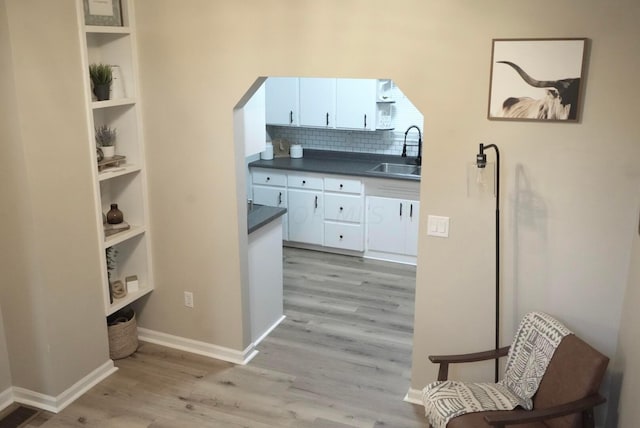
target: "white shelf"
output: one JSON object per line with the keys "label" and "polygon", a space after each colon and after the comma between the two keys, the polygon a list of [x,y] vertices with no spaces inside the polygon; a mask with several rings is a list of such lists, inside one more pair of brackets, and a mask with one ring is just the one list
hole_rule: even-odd
{"label": "white shelf", "polygon": [[97,26],[87,25],[84,27],[86,33],[109,34],[130,34],[132,30],[128,27],[108,26]]}
{"label": "white shelf", "polygon": [[105,238],[104,243],[104,249],[117,245],[132,238],[140,235],[146,232],[144,226],[137,226],[131,225],[130,229],[109,236]]}
{"label": "white shelf", "polygon": [[114,299],[113,303],[109,304],[106,315],[110,315],[119,310],[143,296],[148,294],[154,290],[150,287],[143,287],[144,285],[140,283],[140,288],[138,291],[129,293],[124,297],[120,299]]}
{"label": "white shelf", "polygon": [[141,167],[139,165],[129,164],[125,164],[118,167],[108,168],[98,173],[98,180],[102,181],[111,179],[125,175],[141,171]]}
{"label": "white shelf", "polygon": [[132,98],[123,98],[119,99],[115,99],[100,101],[92,101],[91,106],[92,104],[92,109],[99,109],[118,106],[133,105],[136,101]]}
{"label": "white shelf", "polygon": [[[137,49],[135,26],[134,0],[119,0],[124,26],[84,25],[84,0],[76,0],[80,31],[83,37],[82,56],[83,70],[86,77],[84,84],[86,91],[86,111],[89,121],[87,144],[92,148],[87,153],[93,154],[89,161],[93,163],[93,185],[95,194],[96,228],[100,242],[102,273],[102,292],[104,313],[108,316],[154,290],[151,263],[145,156],[141,117],[139,109]],[[91,92],[91,83],[88,73],[90,65],[101,63],[119,67],[119,84],[123,90],[112,95],[122,97],[96,102]],[[120,166],[98,170],[95,157],[95,140],[94,129],[101,126],[107,126],[117,131],[116,143],[116,153],[125,157]],[[105,237],[101,219],[113,203],[117,204],[131,228]],[[139,283],[139,291],[131,292],[122,299],[115,299],[111,304],[109,281],[123,280],[130,275],[137,275]],[[110,271],[106,269],[105,251],[111,247],[115,249],[115,262]]]}

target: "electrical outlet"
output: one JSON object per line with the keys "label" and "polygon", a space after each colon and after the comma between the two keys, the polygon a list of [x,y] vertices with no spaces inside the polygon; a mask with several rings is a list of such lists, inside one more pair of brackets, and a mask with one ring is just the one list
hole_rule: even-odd
{"label": "electrical outlet", "polygon": [[185,291],[184,294],[184,305],[187,307],[192,308],[194,307],[194,303],[193,294],[192,292]]}

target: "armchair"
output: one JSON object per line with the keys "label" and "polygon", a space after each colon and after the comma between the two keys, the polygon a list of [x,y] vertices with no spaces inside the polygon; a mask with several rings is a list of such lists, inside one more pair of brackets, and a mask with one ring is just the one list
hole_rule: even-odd
{"label": "armchair", "polygon": [[[531,391],[532,410],[526,410],[519,406],[512,410],[475,410],[452,417],[446,424],[446,428],[466,428],[518,426],[525,428],[594,428],[593,408],[607,401],[598,392],[603,377],[608,364],[609,359],[573,334],[569,332],[561,338],[539,381],[539,386]],[[452,398],[456,392],[456,388],[447,389],[448,368],[450,364],[463,363],[495,359],[509,355],[510,362],[522,325],[512,346],[483,352],[459,355],[429,356],[430,361],[439,365],[438,381],[431,385],[438,384],[446,389],[442,395],[448,397],[436,403],[438,397],[428,393],[429,386],[423,391],[423,401],[428,412],[451,411]],[[535,356],[527,362],[533,367],[533,371],[540,369],[539,358]],[[469,385],[504,385],[504,379],[498,384],[466,384]],[[527,388],[531,382],[530,376],[526,376]],[[511,368],[508,362],[507,371]]]}

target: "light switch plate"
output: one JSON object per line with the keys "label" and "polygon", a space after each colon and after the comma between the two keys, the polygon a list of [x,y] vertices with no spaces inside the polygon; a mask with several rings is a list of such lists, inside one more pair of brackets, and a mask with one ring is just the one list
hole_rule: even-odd
{"label": "light switch plate", "polygon": [[428,215],[427,230],[427,234],[431,236],[441,237],[445,237],[445,238],[449,236],[449,217],[430,215]]}

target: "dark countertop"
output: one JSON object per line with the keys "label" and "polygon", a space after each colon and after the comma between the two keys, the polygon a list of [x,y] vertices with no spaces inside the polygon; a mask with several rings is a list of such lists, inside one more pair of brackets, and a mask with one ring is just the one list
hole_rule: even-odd
{"label": "dark countertop", "polygon": [[271,160],[259,160],[249,163],[249,167],[255,167],[298,171],[347,175],[415,181],[420,181],[420,175],[404,175],[369,172],[370,169],[383,162],[402,164],[413,164],[415,157],[402,157],[398,155],[384,155],[367,153],[332,151],[305,149],[303,158],[293,159],[287,157],[275,158]]}
{"label": "dark countertop", "polygon": [[286,213],[286,208],[273,207],[269,206],[254,204],[252,209],[248,211],[247,224],[248,222],[248,233],[250,234],[255,231],[276,219],[280,217]]}

